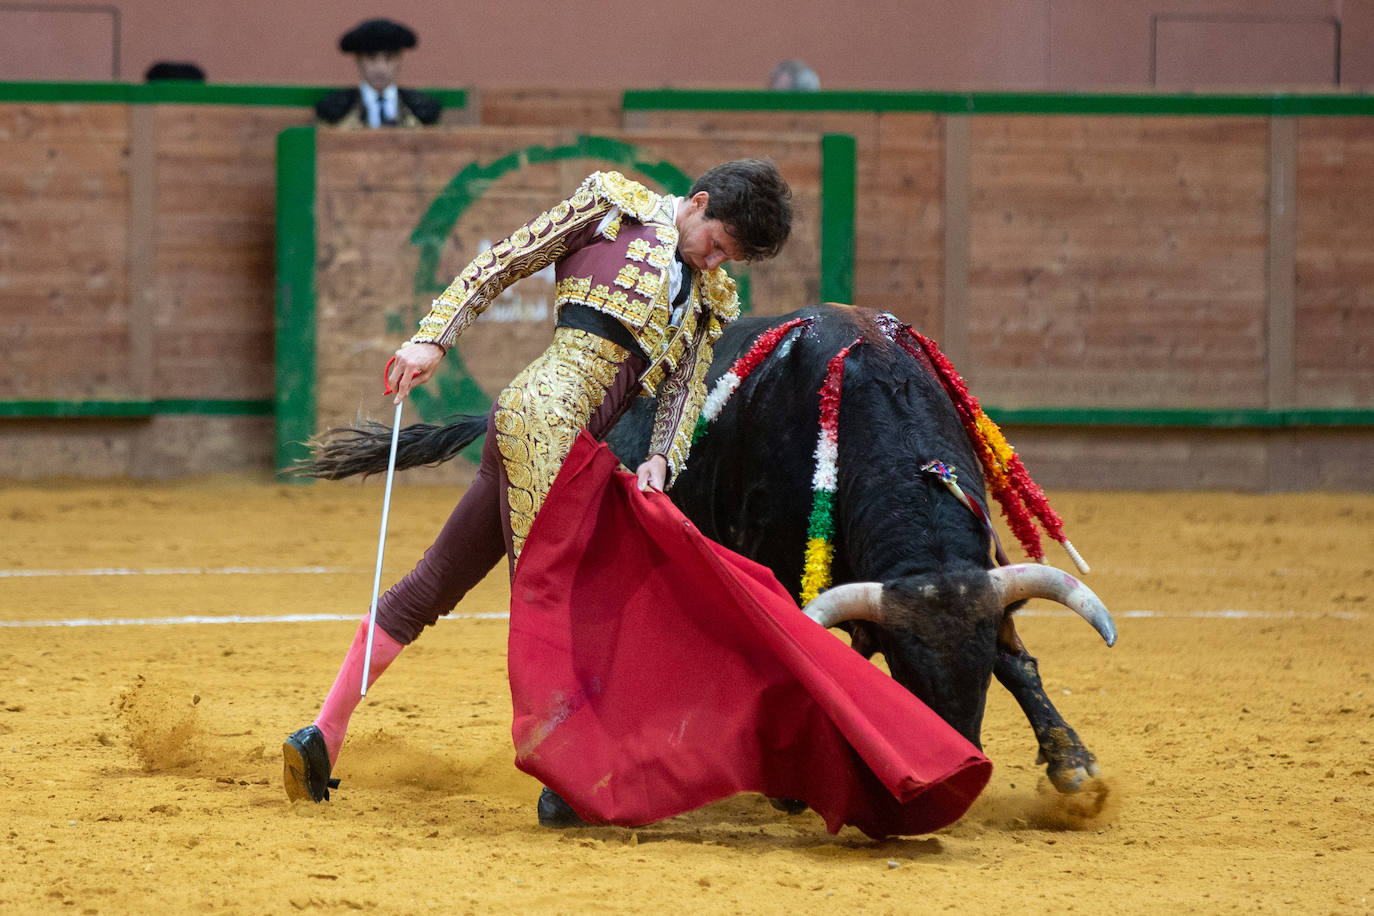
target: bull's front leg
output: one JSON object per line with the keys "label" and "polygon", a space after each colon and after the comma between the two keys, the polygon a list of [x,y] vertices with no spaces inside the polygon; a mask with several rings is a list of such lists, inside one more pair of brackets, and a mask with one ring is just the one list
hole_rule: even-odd
{"label": "bull's front leg", "polygon": [[1046,695],[1039,673],[1036,659],[1028,654],[1016,631],[1009,613],[1004,619],[998,633],[998,652],[994,670],[995,677],[1015,698],[1031,725],[1039,746],[1037,763],[1047,763],[1047,774],[1059,792],[1070,793],[1078,791],[1088,779],[1099,777],[1100,773],[1095,757],[1084,745],[1078,735],[1065,721]]}

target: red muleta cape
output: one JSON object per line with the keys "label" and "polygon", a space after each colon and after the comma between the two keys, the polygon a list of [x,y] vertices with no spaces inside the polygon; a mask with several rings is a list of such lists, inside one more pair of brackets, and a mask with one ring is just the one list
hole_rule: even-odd
{"label": "red muleta cape", "polygon": [[616,470],[617,458],[583,431],[546,498],[519,559],[512,590],[508,661],[514,711],[513,731],[518,767],[553,788],[589,823],[644,825],[744,791],[803,800],[822,816],[831,834],[848,823],[874,838],[936,831],[962,816],[990,778],[991,764],[974,746],[882,671],[804,615],[769,570],[705,538],[662,493],[638,493],[635,477]]}

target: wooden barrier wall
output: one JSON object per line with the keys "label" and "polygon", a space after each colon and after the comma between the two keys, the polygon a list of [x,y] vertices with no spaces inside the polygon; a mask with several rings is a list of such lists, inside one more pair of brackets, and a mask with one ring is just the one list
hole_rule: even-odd
{"label": "wooden barrier wall", "polygon": [[[1050,407],[1282,409],[1296,407],[1364,409],[1374,404],[1374,285],[1369,248],[1358,240],[1374,227],[1374,209],[1360,205],[1374,189],[1374,118],[1218,116],[980,114],[966,117],[937,112],[701,110],[685,107],[627,112],[628,124],[731,132],[747,125],[853,134],[859,143],[854,302],[891,311],[935,336],[989,402],[1006,408]],[[1275,172],[1287,176],[1289,202],[1270,192]],[[1288,339],[1272,339],[1282,318],[1289,311]],[[1292,349],[1293,366],[1274,365],[1281,348]],[[1281,275],[1292,275],[1284,303]]]}
{"label": "wooden barrier wall", "polygon": [[[224,470],[269,471],[275,459],[273,339],[275,331],[276,143],[281,130],[313,121],[313,105],[326,89],[182,84],[0,84],[0,337],[7,353],[0,372],[0,477],[103,476],[168,477]],[[441,92],[447,124],[467,121],[463,91]]]}
{"label": "wooden barrier wall", "polygon": [[[466,119],[493,127],[549,128],[615,136],[684,132],[707,138],[750,132],[850,135],[858,145],[852,300],[890,310],[938,339],[1045,485],[1260,488],[1374,488],[1374,255],[1366,241],[1374,235],[1374,100],[1364,96],[1234,97],[832,93],[795,96],[762,93],[483,89],[472,93]],[[0,91],[0,136],[9,155],[0,166],[0,301],[8,346],[1,393],[0,477],[129,474],[165,476],[208,470],[269,468],[274,463],[271,395],[273,142],[280,127],[308,122],[308,107],[166,99],[150,105],[12,98]],[[364,145],[407,147],[408,139],[357,136]],[[784,311],[799,303],[759,303],[762,310]]]}
{"label": "wooden barrier wall", "polygon": [[3,420],[0,475],[163,476],[264,465],[271,453],[275,144],[276,133],[307,118],[294,106],[0,104],[0,135],[4,140],[4,244],[0,246],[0,309],[9,339],[1,389],[15,419]]}

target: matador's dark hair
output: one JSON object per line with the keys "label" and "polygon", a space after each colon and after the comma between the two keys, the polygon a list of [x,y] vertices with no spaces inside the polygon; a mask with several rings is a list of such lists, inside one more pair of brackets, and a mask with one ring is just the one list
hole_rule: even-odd
{"label": "matador's dark hair", "polygon": [[741,256],[748,261],[770,258],[777,255],[790,233],[792,214],[790,188],[772,161],[764,159],[742,159],[727,162],[713,168],[700,176],[692,186],[689,196],[704,190],[710,195],[704,217],[721,221],[739,245]]}

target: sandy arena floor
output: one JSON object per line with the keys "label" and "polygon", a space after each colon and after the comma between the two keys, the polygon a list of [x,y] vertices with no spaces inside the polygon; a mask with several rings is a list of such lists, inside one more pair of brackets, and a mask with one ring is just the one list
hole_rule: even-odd
{"label": "sandy arena floor", "polygon": [[[204,911],[276,913],[304,910],[479,913],[700,911],[730,913],[1370,912],[1374,898],[1374,494],[1277,495],[1051,493],[1074,541],[1095,568],[1087,580],[1115,612],[1121,641],[1109,650],[1083,622],[1036,603],[1018,625],[1057,704],[1099,757],[1106,778],[1087,795],[1065,801],[1047,788],[1030,730],[1009,695],[993,684],[983,734],[996,770],[988,790],[962,822],[935,835],[874,843],[850,828],[832,837],[812,813],[789,818],[749,795],[642,829],[541,829],[534,820],[537,785],[512,767],[503,619],[469,616],[505,613],[504,573],[497,572],[462,608],[409,649],[360,706],[336,772],[344,785],[329,805],[288,804],[280,784],[280,741],[314,716],[371,593],[381,483],[289,487],[238,478],[173,484],[9,486],[0,495],[0,766],[0,912],[121,913]],[[458,494],[450,488],[402,487],[394,499],[386,583],[401,575],[434,534]],[[328,615],[350,618],[283,622],[283,615]]]}

